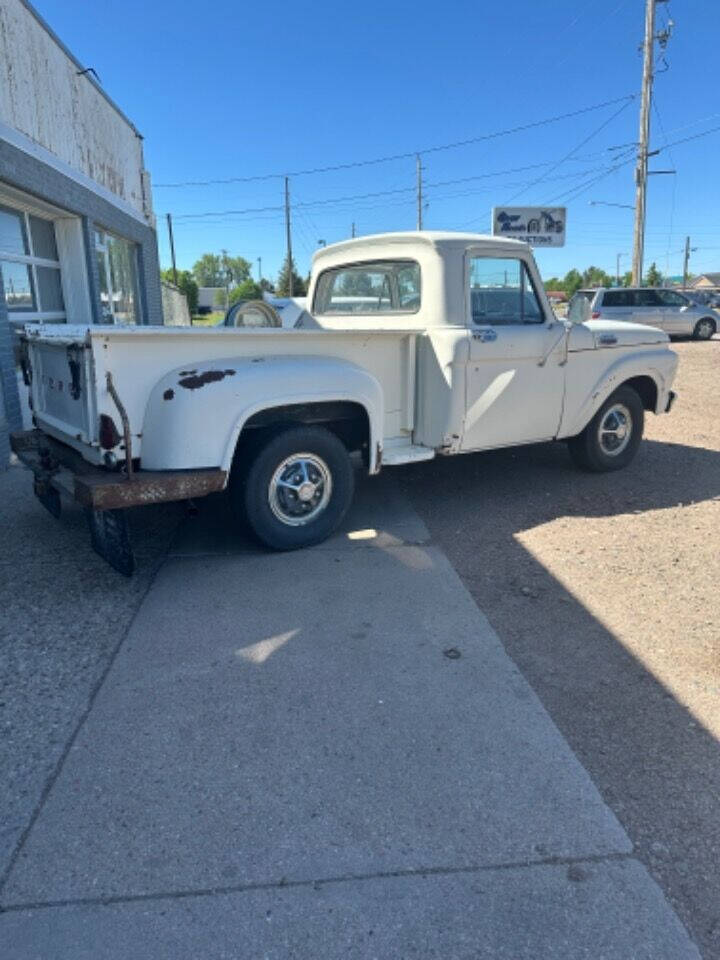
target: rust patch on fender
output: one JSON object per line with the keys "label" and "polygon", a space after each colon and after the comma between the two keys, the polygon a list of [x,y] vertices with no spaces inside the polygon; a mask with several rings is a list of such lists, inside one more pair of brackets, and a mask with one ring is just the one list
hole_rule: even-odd
{"label": "rust patch on fender", "polygon": [[171,400],[173,399],[175,394],[173,389],[167,389],[163,394],[163,399],[167,401]]}
{"label": "rust patch on fender", "polygon": [[191,390],[199,389],[207,384],[220,381],[226,377],[234,375],[236,371],[231,368],[226,370],[210,370],[198,375],[187,376],[179,380],[179,386]]}

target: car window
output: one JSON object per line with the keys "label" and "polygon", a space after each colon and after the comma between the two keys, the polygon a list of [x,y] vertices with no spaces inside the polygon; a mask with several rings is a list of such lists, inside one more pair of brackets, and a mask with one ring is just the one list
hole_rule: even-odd
{"label": "car window", "polygon": [[664,306],[673,307],[680,307],[688,305],[688,300],[676,292],[667,290],[659,290],[657,292],[661,302]]}
{"label": "car window", "polygon": [[413,261],[399,260],[357,264],[328,270],[322,273],[317,284],[313,308],[314,314],[339,315],[386,313],[416,313],[421,307],[421,277],[419,264]]}
{"label": "car window", "polygon": [[470,261],[470,299],[472,323],[476,325],[506,325],[542,323],[545,319],[538,299],[526,266],[520,259],[511,258],[473,257]]}
{"label": "car window", "polygon": [[613,289],[604,292],[602,300],[602,307],[627,307],[631,306],[631,298],[630,291],[623,289]]}
{"label": "car window", "polygon": [[639,307],[657,307],[663,305],[658,295],[658,291],[654,289],[640,289],[633,292],[634,306]]}

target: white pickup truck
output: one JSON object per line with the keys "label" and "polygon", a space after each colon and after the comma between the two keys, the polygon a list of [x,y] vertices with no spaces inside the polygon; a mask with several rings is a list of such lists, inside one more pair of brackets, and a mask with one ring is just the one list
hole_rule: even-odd
{"label": "white pickup truck", "polygon": [[87,508],[94,548],[119,570],[130,574],[134,564],[125,522],[125,507],[198,497],[228,488],[230,507],[240,508],[259,541],[276,550],[293,549],[322,541],[337,527],[353,498],[354,458],[372,475],[384,467],[512,445],[566,439],[576,464],[594,471],[613,471],[630,463],[641,441],[645,411],[668,412],[677,360],[664,332],[644,325],[607,321],[560,321],[549,307],[530,248],[519,241],[469,234],[414,231],[365,237],[328,246],[315,254],[308,298],[292,311],[292,327],[262,305],[241,310],[234,327],[190,328],[27,325],[23,335],[24,367],[36,429],[13,436],[14,451],[35,473],[35,492],[52,513],[60,514],[60,491],[71,495]]}

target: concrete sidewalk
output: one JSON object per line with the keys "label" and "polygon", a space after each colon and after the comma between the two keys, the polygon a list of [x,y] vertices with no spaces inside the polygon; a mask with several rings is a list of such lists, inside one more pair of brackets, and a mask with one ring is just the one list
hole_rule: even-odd
{"label": "concrete sidewalk", "polygon": [[14,861],[2,893],[1,939],[12,960],[251,958],[419,957],[458,958],[694,958],[699,955],[646,870],[634,860],[628,839],[452,569],[408,504],[397,495],[391,475],[365,485],[345,531],[320,547],[294,554],[267,555],[229,535],[220,502],[209,503],[200,518],[185,523],[114,659]]}

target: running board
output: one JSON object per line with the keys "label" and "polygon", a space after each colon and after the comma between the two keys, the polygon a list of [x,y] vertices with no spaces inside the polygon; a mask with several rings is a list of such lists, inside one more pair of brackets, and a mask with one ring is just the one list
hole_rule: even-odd
{"label": "running board", "polygon": [[391,446],[383,449],[382,458],[382,466],[393,466],[432,460],[435,456],[435,450],[421,445],[408,445],[396,447]]}

